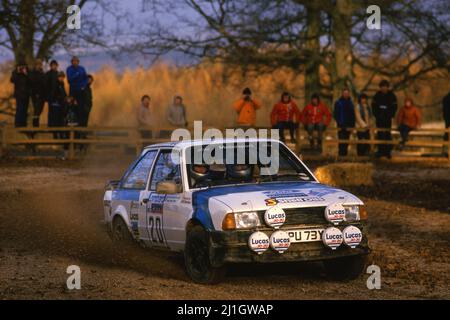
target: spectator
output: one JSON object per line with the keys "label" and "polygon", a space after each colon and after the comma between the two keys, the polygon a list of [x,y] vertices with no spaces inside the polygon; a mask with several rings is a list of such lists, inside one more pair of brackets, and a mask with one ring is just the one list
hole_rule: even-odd
{"label": "spectator", "polygon": [[[445,128],[448,129],[450,128],[450,91],[444,98],[442,102],[443,110],[443,116],[445,124]],[[449,137],[448,136],[448,131],[445,135],[444,140],[447,141],[448,141]]]}
{"label": "spectator", "polygon": [[86,108],[87,92],[88,83],[89,83],[87,74],[84,68],[79,65],[80,61],[78,57],[74,56],[71,61],[71,65],[67,69],[67,78],[69,83],[70,89],[69,95],[75,99],[77,107],[76,109],[77,115],[77,122],[79,126],[86,126],[87,122]]}
{"label": "spectator", "polygon": [[140,129],[140,130],[142,138],[146,139],[147,138],[151,138],[151,130],[148,128],[152,128],[154,124],[154,117],[153,112],[151,109],[151,100],[150,96],[146,95],[144,95],[141,99],[141,103],[137,114],[138,126],[143,129]]}
{"label": "spectator", "polygon": [[256,110],[260,109],[260,104],[256,100],[252,99],[252,93],[249,88],[245,88],[242,94],[242,98],[235,102],[233,106],[235,110],[238,114],[237,124],[241,127],[251,127],[255,125],[256,119]]}
{"label": "spectator", "polygon": [[177,95],[178,96],[175,96],[173,100],[173,104],[169,106],[167,114],[167,118],[170,124],[178,128],[181,127],[187,127],[186,113],[186,109],[181,96]]}
{"label": "spectator", "polygon": [[57,94],[59,83],[58,79],[59,77],[58,64],[56,60],[52,60],[50,63],[50,69],[46,74],[46,86],[47,92],[46,99],[49,103],[55,101]]}
{"label": "spectator", "polygon": [[[397,111],[397,99],[395,94],[389,89],[391,84],[386,80],[382,80],[379,85],[380,90],[376,93],[372,101],[372,108],[373,114],[376,119],[376,127],[379,129],[390,129],[386,131],[377,131],[377,140],[382,140],[391,141],[392,138],[390,130],[392,126],[392,119],[394,118]],[[391,158],[392,145],[387,144],[381,144],[378,146],[378,150],[376,154],[377,157],[384,157]]]}
{"label": "spectator", "polygon": [[26,63],[18,62],[16,69],[12,73],[10,81],[14,86],[14,97],[16,101],[15,127],[26,127],[27,125],[28,108],[30,95],[30,85],[28,73],[28,69]]}
{"label": "spectator", "polygon": [[36,59],[34,69],[30,71],[29,77],[30,79],[30,87],[31,99],[33,107],[33,127],[39,127],[40,123],[40,116],[43,110],[45,102],[47,98],[46,79],[43,67],[43,63],[41,59]]}
{"label": "spectator", "polygon": [[88,126],[89,120],[89,116],[92,109],[93,103],[92,84],[94,82],[94,78],[90,73],[88,76],[88,85],[86,91],[86,95],[85,116],[84,120],[86,121],[81,125],[84,126]]}
{"label": "spectator", "polygon": [[[338,136],[339,140],[349,140],[350,136],[350,132],[348,128],[355,128],[355,108],[350,96],[349,88],[345,88],[342,92],[341,97],[335,102],[334,109],[334,117],[337,123],[338,128]],[[348,152],[348,143],[339,143],[339,156],[346,156]]]}
{"label": "spectator", "polygon": [[[363,93],[358,98],[358,104],[355,110],[356,124],[358,140],[370,140],[370,131],[369,129],[371,125],[371,119],[372,115],[368,103],[368,99],[367,95]],[[358,156],[368,156],[370,149],[370,144],[357,144],[357,152]]]}
{"label": "spectator", "polygon": [[324,105],[321,101],[319,95],[316,93],[311,96],[311,103],[306,106],[303,110],[301,114],[301,118],[304,125],[308,133],[311,149],[315,149],[314,131],[317,131],[317,149],[321,152],[322,146],[322,139],[323,133],[326,128],[329,124],[331,120],[332,115],[327,106]]}
{"label": "spectator", "polygon": [[285,142],[284,130],[289,129],[291,140],[294,144],[296,142],[295,135],[295,130],[300,120],[300,112],[296,103],[292,99],[288,92],[284,92],[281,97],[281,100],[276,104],[274,106],[271,113],[271,123],[273,128],[279,130],[280,138],[281,142]]}
{"label": "spectator", "polygon": [[404,106],[400,110],[397,116],[398,129],[401,135],[402,140],[400,144],[400,149],[402,149],[407,141],[410,131],[417,129],[421,123],[421,115],[420,111],[413,103],[412,99],[406,97]]}
{"label": "spectator", "polygon": [[[57,76],[57,83],[53,90],[52,95],[49,99],[48,102],[49,109],[48,114],[48,127],[65,127],[66,109],[65,107],[66,103],[66,98],[67,96],[65,88],[65,76],[64,72],[59,72]],[[55,139],[62,138],[66,137],[66,134],[62,132],[54,132],[53,134]]]}

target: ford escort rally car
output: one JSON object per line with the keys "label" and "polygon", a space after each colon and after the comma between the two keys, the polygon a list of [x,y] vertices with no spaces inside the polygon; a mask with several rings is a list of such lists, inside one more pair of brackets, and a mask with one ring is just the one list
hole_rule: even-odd
{"label": "ford escort rally car", "polygon": [[[119,181],[109,181],[104,196],[104,216],[108,231],[114,241],[128,243],[137,242],[147,247],[154,247],[184,253],[186,271],[192,280],[199,283],[217,283],[222,279],[229,263],[257,263],[311,261],[322,261],[328,275],[335,279],[352,279],[360,275],[365,265],[365,258],[369,251],[366,226],[367,214],[362,201],[352,194],[336,188],[320,184],[303,162],[285,145],[279,141],[268,139],[225,139],[221,140],[199,140],[162,143],[146,147]],[[208,164],[203,160],[195,161],[195,155],[203,155],[207,151],[215,155],[215,159],[223,160]],[[277,162],[277,170],[263,172],[274,158]],[[273,156],[268,162],[260,157],[262,150]],[[238,162],[235,154],[244,154]]]}

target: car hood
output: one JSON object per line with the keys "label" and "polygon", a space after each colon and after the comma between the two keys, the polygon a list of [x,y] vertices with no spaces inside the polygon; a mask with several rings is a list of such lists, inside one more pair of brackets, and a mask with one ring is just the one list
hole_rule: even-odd
{"label": "car hood", "polygon": [[276,205],[285,208],[307,207],[326,206],[332,203],[340,202],[344,204],[363,204],[362,201],[355,196],[345,191],[317,183],[289,182],[277,183],[245,184],[220,187],[214,187],[194,192],[194,202],[201,203],[209,203],[213,200],[219,201],[229,207],[232,211],[237,212],[244,211],[265,210]]}

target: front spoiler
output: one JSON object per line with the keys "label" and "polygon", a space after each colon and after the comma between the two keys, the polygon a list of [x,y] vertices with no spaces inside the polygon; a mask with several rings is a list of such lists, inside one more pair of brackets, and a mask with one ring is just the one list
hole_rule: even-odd
{"label": "front spoiler", "polygon": [[[281,254],[275,251],[270,248],[262,254],[257,254],[250,249],[247,242],[249,237],[254,231],[210,231],[210,259],[213,266],[220,266],[227,263],[272,263],[287,262],[310,261],[317,261],[359,255],[368,255],[371,251],[368,242],[368,238],[361,225],[357,225],[363,231],[363,240],[357,247],[352,249],[343,244],[335,250],[328,248],[320,241],[313,242],[295,243],[291,244],[288,250]],[[269,235],[274,230],[269,229],[265,230],[259,230]]]}

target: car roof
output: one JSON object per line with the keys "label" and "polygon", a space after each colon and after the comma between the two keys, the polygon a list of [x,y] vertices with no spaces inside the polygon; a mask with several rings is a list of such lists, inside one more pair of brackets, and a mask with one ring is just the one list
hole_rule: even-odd
{"label": "car roof", "polygon": [[172,141],[166,142],[150,145],[145,147],[144,150],[150,149],[161,148],[174,148],[185,149],[192,146],[204,145],[215,144],[240,143],[251,142],[273,142],[282,143],[278,140],[266,138],[235,138],[237,139],[229,138],[223,139],[216,139],[212,140],[208,139],[186,140],[178,141]]}

